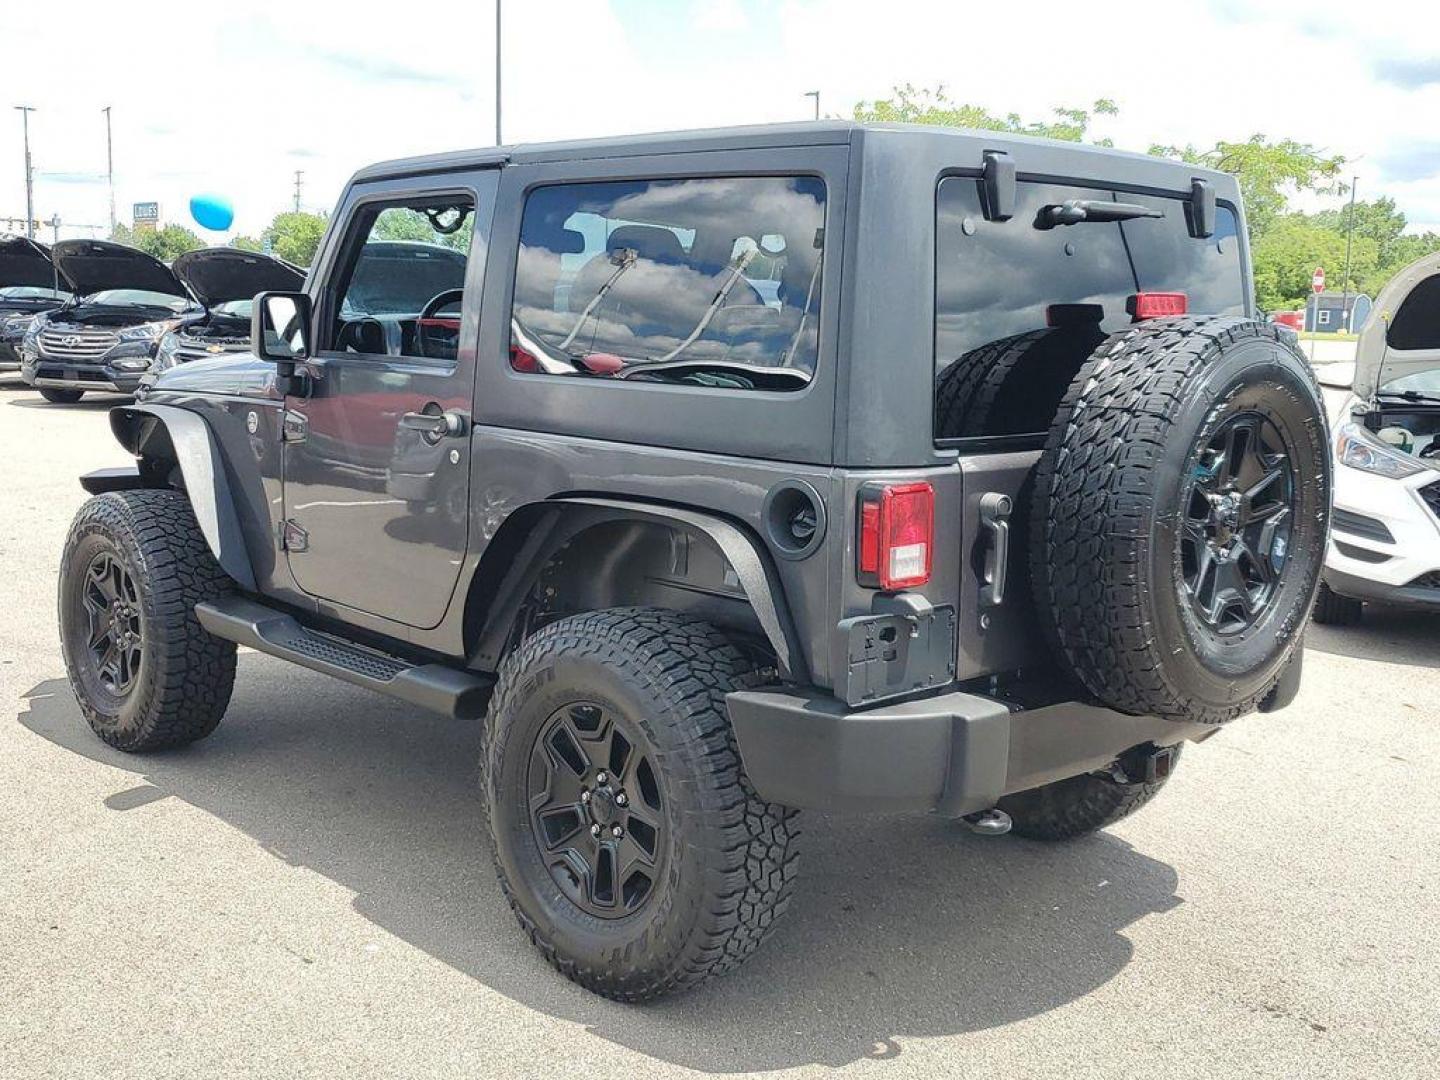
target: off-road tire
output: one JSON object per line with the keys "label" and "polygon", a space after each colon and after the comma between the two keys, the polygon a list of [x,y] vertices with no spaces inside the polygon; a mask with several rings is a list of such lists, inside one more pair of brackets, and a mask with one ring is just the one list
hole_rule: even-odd
{"label": "off-road tire", "polygon": [[[194,613],[195,604],[227,595],[234,585],[215,561],[184,494],[170,490],[135,490],[102,494],[85,502],[72,522],[62,557],[58,591],[61,645],[70,681],[85,720],[103,741],[124,752],[148,752],[184,745],[212,733],[229,703],[235,673],[236,646],[204,631]],[[142,653],[134,685],[124,697],[115,697],[101,684],[85,643],[88,632],[79,595],[91,560],[104,551],[115,555],[133,576],[139,594]]]}
{"label": "off-road tire", "polygon": [[1123,782],[1110,774],[1093,773],[1068,778],[1002,798],[997,806],[1012,818],[1012,833],[1023,838],[1052,842],[1072,840],[1105,828],[1136,812],[1159,794],[1178,762],[1181,746],[1173,748],[1172,772],[1153,781]]}
{"label": "off-road tire", "polygon": [[[639,1002],[693,986],[736,967],[769,936],[788,904],[797,871],[797,812],[760,799],[745,777],[724,704],[725,693],[763,680],[764,674],[717,628],[691,617],[663,610],[633,608],[598,611],[556,621],[527,638],[503,661],[482,736],[484,801],[498,876],[508,902],[531,941],[558,971],[591,991],[616,1000]],[[601,919],[585,912],[562,893],[546,869],[528,819],[526,766],[536,734],[556,710],[580,699],[602,701],[621,712],[650,746],[663,790],[668,868],[641,909],[621,919]]]}
{"label": "off-road tire", "polygon": [[1364,605],[1363,601],[1335,593],[1328,585],[1322,581],[1312,615],[1315,622],[1322,625],[1349,626],[1357,625],[1362,621]]}
{"label": "off-road tire", "polygon": [[[1109,336],[1074,378],[1053,423],[1036,475],[1031,513],[1031,576],[1039,624],[1060,663],[1097,701],[1121,712],[1193,722],[1223,723],[1253,710],[1273,687],[1298,643],[1319,586],[1330,500],[1330,455],[1321,393],[1305,357],[1276,328],[1240,317],[1193,317],[1151,321]],[[1294,464],[1296,502],[1287,554],[1274,576],[1274,591],[1251,627],[1229,639],[1213,633],[1191,612],[1181,579],[1180,534],[1185,490],[1197,472],[1207,437],[1241,412],[1258,413],[1279,426]]]}
{"label": "off-road tire", "polygon": [[39,387],[38,391],[45,401],[57,404],[71,404],[79,402],[84,396],[85,391],[50,387]]}

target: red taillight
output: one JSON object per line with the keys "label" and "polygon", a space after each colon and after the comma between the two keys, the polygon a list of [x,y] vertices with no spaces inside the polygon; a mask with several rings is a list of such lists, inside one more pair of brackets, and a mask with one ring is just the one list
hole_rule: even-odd
{"label": "red taillight", "polygon": [[933,559],[934,509],[934,490],[928,482],[868,487],[861,492],[857,569],[861,583],[888,591],[917,587],[930,581]]}
{"label": "red taillight", "polygon": [[1188,296],[1182,292],[1141,292],[1131,296],[1127,306],[1134,320],[1138,321],[1156,318],[1182,316],[1188,312]]}
{"label": "red taillight", "polygon": [[512,344],[510,349],[511,357],[511,366],[514,371],[525,373],[539,373],[541,369],[538,361],[534,355],[517,345]]}

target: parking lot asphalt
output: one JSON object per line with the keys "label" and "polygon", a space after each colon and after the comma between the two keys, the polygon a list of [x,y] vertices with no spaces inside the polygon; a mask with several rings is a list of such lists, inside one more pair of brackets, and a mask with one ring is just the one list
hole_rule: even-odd
{"label": "parking lot asphalt", "polygon": [[215,735],[183,751],[137,758],[109,750],[86,729],[65,681],[53,616],[57,560],[70,517],[84,499],[77,474],[127,459],[109,435],[106,398],[57,407],[12,384],[0,386],[0,459],[6,463],[0,537],[0,1077],[625,1077],[757,1073],[883,1077],[1173,1077],[1434,1078],[1440,1071],[1440,643],[1434,619],[1373,611],[1357,630],[1310,628],[1302,696],[1285,712],[1248,718],[1186,753],[1166,791],[1150,807],[1107,833],[1064,846],[977,837],[939,819],[806,816],[801,885],[782,929],[745,967],[697,992],[647,1007],[613,1005],[564,982],[528,946],[501,898],[476,821],[475,731],[249,652],[242,654],[231,711]]}

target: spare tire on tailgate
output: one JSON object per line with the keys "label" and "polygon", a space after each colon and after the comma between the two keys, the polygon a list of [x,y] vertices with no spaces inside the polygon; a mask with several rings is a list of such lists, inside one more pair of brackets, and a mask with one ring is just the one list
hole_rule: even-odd
{"label": "spare tire on tailgate", "polygon": [[1219,724],[1254,709],[1275,683],[1297,645],[1316,594],[1328,525],[1331,473],[1328,435],[1320,392],[1304,356],[1272,327],[1240,317],[1157,319],[1114,334],[1101,345],[1073,379],[1053,423],[1036,475],[1031,522],[1032,579],[1040,622],[1062,664],[1101,702],[1123,712]]}

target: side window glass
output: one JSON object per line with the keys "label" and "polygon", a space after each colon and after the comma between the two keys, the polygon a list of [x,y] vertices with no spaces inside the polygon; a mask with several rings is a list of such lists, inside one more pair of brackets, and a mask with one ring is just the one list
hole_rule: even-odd
{"label": "side window glass", "polygon": [[350,237],[364,237],[350,252],[343,272],[335,278],[332,335],[327,347],[332,351],[373,355],[452,360],[456,357],[467,265],[474,227],[474,203],[470,198],[452,195],[421,200],[373,204],[358,211]]}
{"label": "side window glass", "polygon": [[517,262],[512,324],[511,366],[526,372],[644,382],[676,382],[723,389],[800,390],[809,383],[816,366],[824,237],[825,187],[819,178],[797,176],[646,180],[557,185],[536,189],[526,200]]}

